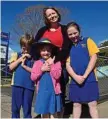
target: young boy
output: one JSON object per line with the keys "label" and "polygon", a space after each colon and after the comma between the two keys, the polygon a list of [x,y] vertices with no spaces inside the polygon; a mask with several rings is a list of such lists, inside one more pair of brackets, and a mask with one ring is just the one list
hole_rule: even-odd
{"label": "young boy", "polygon": [[31,110],[33,97],[34,91],[34,82],[30,79],[32,64],[33,66],[33,61],[30,55],[31,47],[31,46],[34,41],[33,37],[28,34],[25,35],[20,38],[20,42],[21,50],[23,50],[19,53],[14,53],[10,60],[10,61],[9,69],[14,72],[12,80],[12,118],[20,118],[20,110],[22,105],[24,116],[24,118],[29,118],[33,117],[31,115]]}

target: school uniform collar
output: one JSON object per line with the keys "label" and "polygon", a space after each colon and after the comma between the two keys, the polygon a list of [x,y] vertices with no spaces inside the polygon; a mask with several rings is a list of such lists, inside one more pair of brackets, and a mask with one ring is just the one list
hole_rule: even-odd
{"label": "school uniform collar", "polygon": [[39,59],[44,63],[45,63],[45,59],[41,58]]}
{"label": "school uniform collar", "polygon": [[81,36],[78,41],[79,42],[75,43],[73,41],[73,45],[76,46],[77,46],[77,44],[83,40],[83,37]]}

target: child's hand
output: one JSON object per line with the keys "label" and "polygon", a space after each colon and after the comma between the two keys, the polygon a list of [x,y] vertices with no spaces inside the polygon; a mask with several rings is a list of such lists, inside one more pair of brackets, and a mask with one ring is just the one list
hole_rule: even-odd
{"label": "child's hand", "polygon": [[84,82],[85,78],[84,77],[80,75],[77,75],[76,74],[75,79],[78,84],[82,84]]}
{"label": "child's hand", "polygon": [[55,57],[55,55],[53,58],[49,58],[46,62],[50,65],[52,65],[54,63]]}
{"label": "child's hand", "polygon": [[21,62],[24,60],[22,59],[31,58],[31,55],[26,53],[27,54],[24,54],[18,59],[20,63]]}
{"label": "child's hand", "polygon": [[23,54],[22,57],[23,58],[28,57],[26,58],[31,58],[31,55],[26,53],[27,54]]}
{"label": "child's hand", "polygon": [[23,67],[25,62],[26,58],[22,59],[21,67],[22,66]]}
{"label": "child's hand", "polygon": [[44,63],[41,69],[43,72],[48,71],[50,71],[50,65],[48,63]]}

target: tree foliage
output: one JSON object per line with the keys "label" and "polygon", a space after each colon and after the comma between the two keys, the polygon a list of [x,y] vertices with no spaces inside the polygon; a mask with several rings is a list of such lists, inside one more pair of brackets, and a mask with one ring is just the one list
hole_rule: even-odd
{"label": "tree foliage", "polygon": [[[40,27],[44,26],[43,15],[43,8],[47,7],[47,6],[40,4],[42,5],[39,5],[31,6],[25,9],[23,13],[17,15],[16,20],[16,24],[13,29],[16,34],[17,32],[17,35],[20,35],[25,33],[29,33],[33,35],[34,37]],[[69,10],[65,8],[60,7],[56,7],[59,11],[62,17],[62,20],[67,18],[67,16],[69,12]]]}
{"label": "tree foliage", "polygon": [[102,44],[101,42],[99,46],[101,47],[108,46],[108,40],[103,41]]}
{"label": "tree foliage", "polygon": [[103,42],[99,45],[101,47],[99,48],[103,47],[105,47],[101,49],[100,50],[100,54],[99,52],[100,56],[103,56],[108,57],[108,40],[107,40]]}
{"label": "tree foliage", "polygon": [[99,56],[97,62],[97,66],[104,66],[108,65],[108,46],[107,48],[108,44],[108,40],[104,40],[106,41],[101,42],[99,46],[100,48]]}

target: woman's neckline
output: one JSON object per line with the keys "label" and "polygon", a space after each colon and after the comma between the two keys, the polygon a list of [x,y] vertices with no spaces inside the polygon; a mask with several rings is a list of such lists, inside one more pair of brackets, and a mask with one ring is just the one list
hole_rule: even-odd
{"label": "woman's neckline", "polygon": [[57,31],[60,27],[60,24],[58,23],[59,24],[53,25],[49,28],[49,31],[53,32]]}
{"label": "woman's neckline", "polygon": [[59,29],[60,29],[60,26],[58,26],[58,28],[49,28],[49,31],[54,32],[55,32]]}

